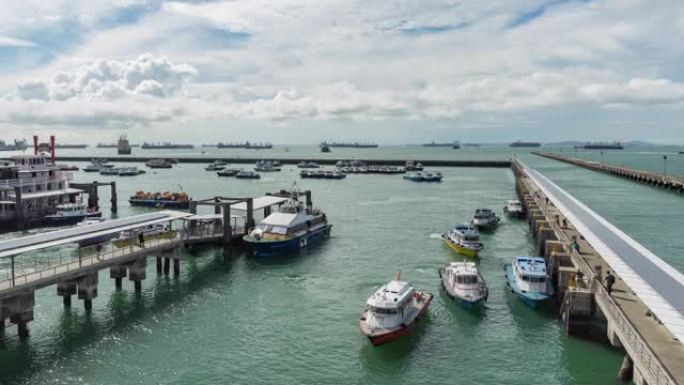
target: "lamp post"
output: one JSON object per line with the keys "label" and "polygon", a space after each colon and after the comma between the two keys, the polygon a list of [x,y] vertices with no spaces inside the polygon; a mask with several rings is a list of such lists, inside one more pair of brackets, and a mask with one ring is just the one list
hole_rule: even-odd
{"label": "lamp post", "polygon": [[667,178],[667,157],[665,154],[663,157],[664,171],[664,176],[666,180]]}

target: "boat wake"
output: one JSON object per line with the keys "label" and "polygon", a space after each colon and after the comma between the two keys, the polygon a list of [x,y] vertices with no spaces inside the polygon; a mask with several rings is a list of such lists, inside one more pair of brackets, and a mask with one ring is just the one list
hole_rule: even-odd
{"label": "boat wake", "polygon": [[434,239],[440,239],[442,238],[442,234],[438,233],[431,233],[429,236],[429,238]]}

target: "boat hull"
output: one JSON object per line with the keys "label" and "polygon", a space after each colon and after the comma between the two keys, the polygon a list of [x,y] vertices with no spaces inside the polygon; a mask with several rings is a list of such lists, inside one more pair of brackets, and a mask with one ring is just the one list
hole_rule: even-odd
{"label": "boat hull", "polygon": [[158,208],[181,209],[189,209],[189,201],[177,201],[163,200],[141,199],[129,199],[129,203],[133,206],[148,207]]}
{"label": "boat hull", "polygon": [[427,310],[433,298],[433,295],[429,293],[423,293],[424,300],[422,301],[422,305],[418,313],[411,322],[402,326],[402,327],[381,333],[369,334],[364,327],[364,324],[366,320],[366,312],[363,312],[359,320],[359,328],[361,331],[375,347],[391,342],[406,335],[410,332],[412,326],[416,324],[418,320]]}
{"label": "boat hull", "polygon": [[449,241],[447,237],[444,237],[444,243],[451,249],[461,255],[474,258],[478,256],[479,252],[482,248],[481,247],[477,249],[466,247]]}
{"label": "boat hull", "polygon": [[328,225],[318,228],[299,236],[280,241],[269,241],[257,240],[249,235],[243,236],[243,241],[253,249],[255,256],[269,256],[284,253],[298,251],[314,243],[329,237],[332,225],[328,224]]}
{"label": "boat hull", "polygon": [[498,220],[494,221],[482,222],[478,222],[472,221],[472,226],[477,228],[482,231],[492,231],[496,229],[498,225]]}
{"label": "boat hull", "polygon": [[508,263],[505,268],[507,283],[513,293],[521,299],[523,303],[532,308],[536,308],[546,301],[551,298],[553,293],[527,292],[521,289],[518,285],[515,279],[515,275],[512,266]]}
{"label": "boat hull", "polygon": [[506,207],[504,207],[503,211],[508,217],[515,218],[523,218],[525,217],[525,213],[524,211],[516,210],[510,210]]}

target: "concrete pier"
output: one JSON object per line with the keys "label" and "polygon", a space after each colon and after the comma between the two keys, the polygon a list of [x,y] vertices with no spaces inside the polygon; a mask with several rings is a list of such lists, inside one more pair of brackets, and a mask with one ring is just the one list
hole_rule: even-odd
{"label": "concrete pier", "polygon": [[598,162],[569,157],[557,154],[544,152],[533,152],[533,154],[560,161],[588,169],[631,180],[636,182],[653,186],[680,193],[684,193],[684,178],[671,175],[657,173]]}
{"label": "concrete pier", "polygon": [[[623,270],[626,263],[637,264],[638,258],[655,259],[641,246],[628,250],[622,244],[632,245],[636,243],[618,230],[614,230],[594,213],[538,173],[515,161],[512,168],[516,177],[516,189],[529,214],[529,224],[534,236],[544,247],[541,253],[547,261],[547,267],[556,287],[560,316],[568,335],[584,336],[591,333],[591,321],[598,310],[605,317],[607,324],[607,338],[613,346],[623,348],[628,358],[619,373],[619,378],[628,378],[632,372],[635,384],[662,384],[667,385],[684,384],[684,346],[675,334],[679,332],[681,315],[676,307],[683,291],[678,289],[684,280],[675,278],[678,274],[661,259],[655,267],[669,271],[665,278],[660,278],[653,266],[633,271],[630,276],[620,277],[617,267]],[[638,285],[639,274],[651,273],[643,280],[656,278],[659,282],[650,284],[662,291],[641,297],[644,287]],[[605,285],[605,273],[610,270],[616,279],[612,294],[608,294]],[[671,301],[675,304],[664,313],[667,317],[657,317],[651,307],[657,306],[657,312],[662,312],[666,305],[662,301]],[[619,253],[612,251],[619,248]]]}

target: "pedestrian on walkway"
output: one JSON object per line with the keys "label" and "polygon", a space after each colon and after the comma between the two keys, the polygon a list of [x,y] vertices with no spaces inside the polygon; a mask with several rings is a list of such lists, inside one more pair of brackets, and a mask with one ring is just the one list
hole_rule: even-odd
{"label": "pedestrian on walkway", "polygon": [[613,286],[615,282],[615,277],[609,272],[611,271],[607,271],[607,274],[605,278],[608,295],[611,295],[612,289]]}
{"label": "pedestrian on walkway", "polygon": [[140,247],[145,247],[144,233],[142,232],[140,232],[138,236]]}

